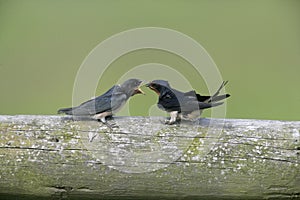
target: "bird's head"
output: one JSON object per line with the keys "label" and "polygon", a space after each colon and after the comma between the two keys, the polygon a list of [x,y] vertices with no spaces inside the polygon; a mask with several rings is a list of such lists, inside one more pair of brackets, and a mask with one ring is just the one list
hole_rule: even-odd
{"label": "bird's head", "polygon": [[146,83],[146,87],[148,87],[152,90],[154,91],[159,95],[166,89],[170,89],[170,85],[169,85],[168,81],[162,80],[154,80],[152,81],[147,84]]}
{"label": "bird's head", "polygon": [[129,96],[132,96],[136,94],[145,94],[140,88],[141,84],[142,86],[143,81],[138,79],[129,79],[125,81],[121,86],[122,90]]}

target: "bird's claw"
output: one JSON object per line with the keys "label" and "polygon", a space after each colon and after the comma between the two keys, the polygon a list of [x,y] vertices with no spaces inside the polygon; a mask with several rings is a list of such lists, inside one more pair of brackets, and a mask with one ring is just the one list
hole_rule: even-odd
{"label": "bird's claw", "polygon": [[97,121],[102,123],[107,126],[110,130],[111,132],[113,129],[114,128],[119,128],[119,126],[115,123],[108,123],[107,121],[103,122],[102,120],[98,119],[97,120]]}
{"label": "bird's claw", "polygon": [[109,131],[113,131],[114,128],[119,128],[119,126],[118,125],[114,123],[110,124],[106,122],[107,123],[103,123],[111,130]]}
{"label": "bird's claw", "polygon": [[163,123],[167,125],[172,125],[177,123],[177,121],[176,121],[167,120]]}
{"label": "bird's claw", "polygon": [[111,115],[105,117],[107,118],[105,119],[109,120],[113,120],[115,118]]}
{"label": "bird's claw", "polygon": [[114,124],[110,124],[111,128],[119,128],[119,126],[117,124],[113,123]]}

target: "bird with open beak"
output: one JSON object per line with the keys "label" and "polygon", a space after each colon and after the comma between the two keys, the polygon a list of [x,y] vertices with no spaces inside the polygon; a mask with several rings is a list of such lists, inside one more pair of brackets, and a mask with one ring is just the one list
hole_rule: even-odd
{"label": "bird with open beak", "polygon": [[106,123],[106,118],[111,116],[120,110],[130,97],[139,94],[145,94],[140,88],[143,81],[136,79],[128,79],[123,84],[119,85],[115,85],[102,95],[95,98],[87,101],[83,103],[76,107],[58,109],[58,113],[64,113],[68,115],[81,116],[90,116],[94,119],[99,120],[104,123]]}
{"label": "bird with open beak", "polygon": [[170,120],[166,121],[166,124],[174,124],[177,120],[184,119],[192,120],[200,116],[203,110],[209,108],[217,106],[224,103],[218,101],[225,99],[231,95],[227,94],[219,95],[220,91],[229,81],[223,81],[223,82],[215,94],[211,96],[204,96],[197,94],[194,90],[187,92],[182,92],[172,88],[168,82],[164,80],[155,80],[145,85],[152,90],[157,93],[159,97],[157,105],[160,109],[170,113]]}

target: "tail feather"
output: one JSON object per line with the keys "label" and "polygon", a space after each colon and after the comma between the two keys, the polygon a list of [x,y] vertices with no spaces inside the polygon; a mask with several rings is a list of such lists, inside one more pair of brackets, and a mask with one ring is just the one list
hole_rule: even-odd
{"label": "tail feather", "polygon": [[230,94],[223,94],[225,95],[221,95],[211,98],[211,101],[209,102],[217,102],[227,98],[230,97]]}
{"label": "tail feather", "polygon": [[227,98],[230,97],[230,94],[226,94],[217,96],[201,96],[200,94],[196,94],[197,100],[200,102],[216,102]]}
{"label": "tail feather", "polygon": [[202,109],[200,110],[205,109],[217,106],[221,105],[225,102],[210,103],[205,103],[199,102],[199,108]]}
{"label": "tail feather", "polygon": [[215,103],[211,103],[211,107],[215,107],[223,104],[225,102],[219,102]]}
{"label": "tail feather", "polygon": [[72,110],[73,112],[73,108],[63,108],[58,110],[58,114],[62,114],[63,113],[68,115],[72,115],[73,114]]}
{"label": "tail feather", "polygon": [[203,96],[199,94],[196,94],[197,100],[200,102],[204,102],[212,97],[210,96]]}
{"label": "tail feather", "polygon": [[204,102],[214,102],[219,101],[226,98],[230,96],[229,94],[221,95],[219,95],[219,94],[221,90],[228,82],[229,81],[223,81],[221,85],[217,91],[216,91],[214,95],[213,95],[208,99]]}
{"label": "tail feather", "polygon": [[203,96],[199,94],[197,94],[193,91],[191,91],[185,94],[190,95],[194,95],[192,94],[196,95],[198,101],[201,102],[209,103],[213,102],[217,102],[219,101],[227,98],[231,96],[229,94],[219,95],[220,91],[228,82],[229,81],[223,81],[221,85],[217,91],[216,91],[214,95],[210,96]]}

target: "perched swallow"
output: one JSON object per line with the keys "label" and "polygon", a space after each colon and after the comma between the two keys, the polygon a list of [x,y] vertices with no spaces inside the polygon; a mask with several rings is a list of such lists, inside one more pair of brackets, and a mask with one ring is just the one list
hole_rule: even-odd
{"label": "perched swallow", "polygon": [[69,108],[65,108],[58,110],[58,114],[63,113],[68,115],[81,116],[90,116],[94,119],[99,120],[104,123],[106,123],[106,117],[110,117],[121,109],[128,99],[136,94],[145,94],[140,88],[142,81],[138,79],[130,79],[119,85],[115,85],[102,95],[88,101],[87,101],[76,107]]}
{"label": "perched swallow", "polygon": [[166,124],[174,124],[177,120],[182,119],[194,119],[200,116],[203,110],[209,108],[217,106],[224,103],[218,101],[225,99],[230,96],[229,94],[219,95],[220,91],[229,81],[223,81],[220,87],[214,95],[210,96],[204,96],[197,94],[194,90],[187,92],[182,92],[172,88],[167,81],[163,80],[155,80],[145,85],[157,93],[159,97],[157,105],[160,109],[170,113],[170,120],[166,121]]}

